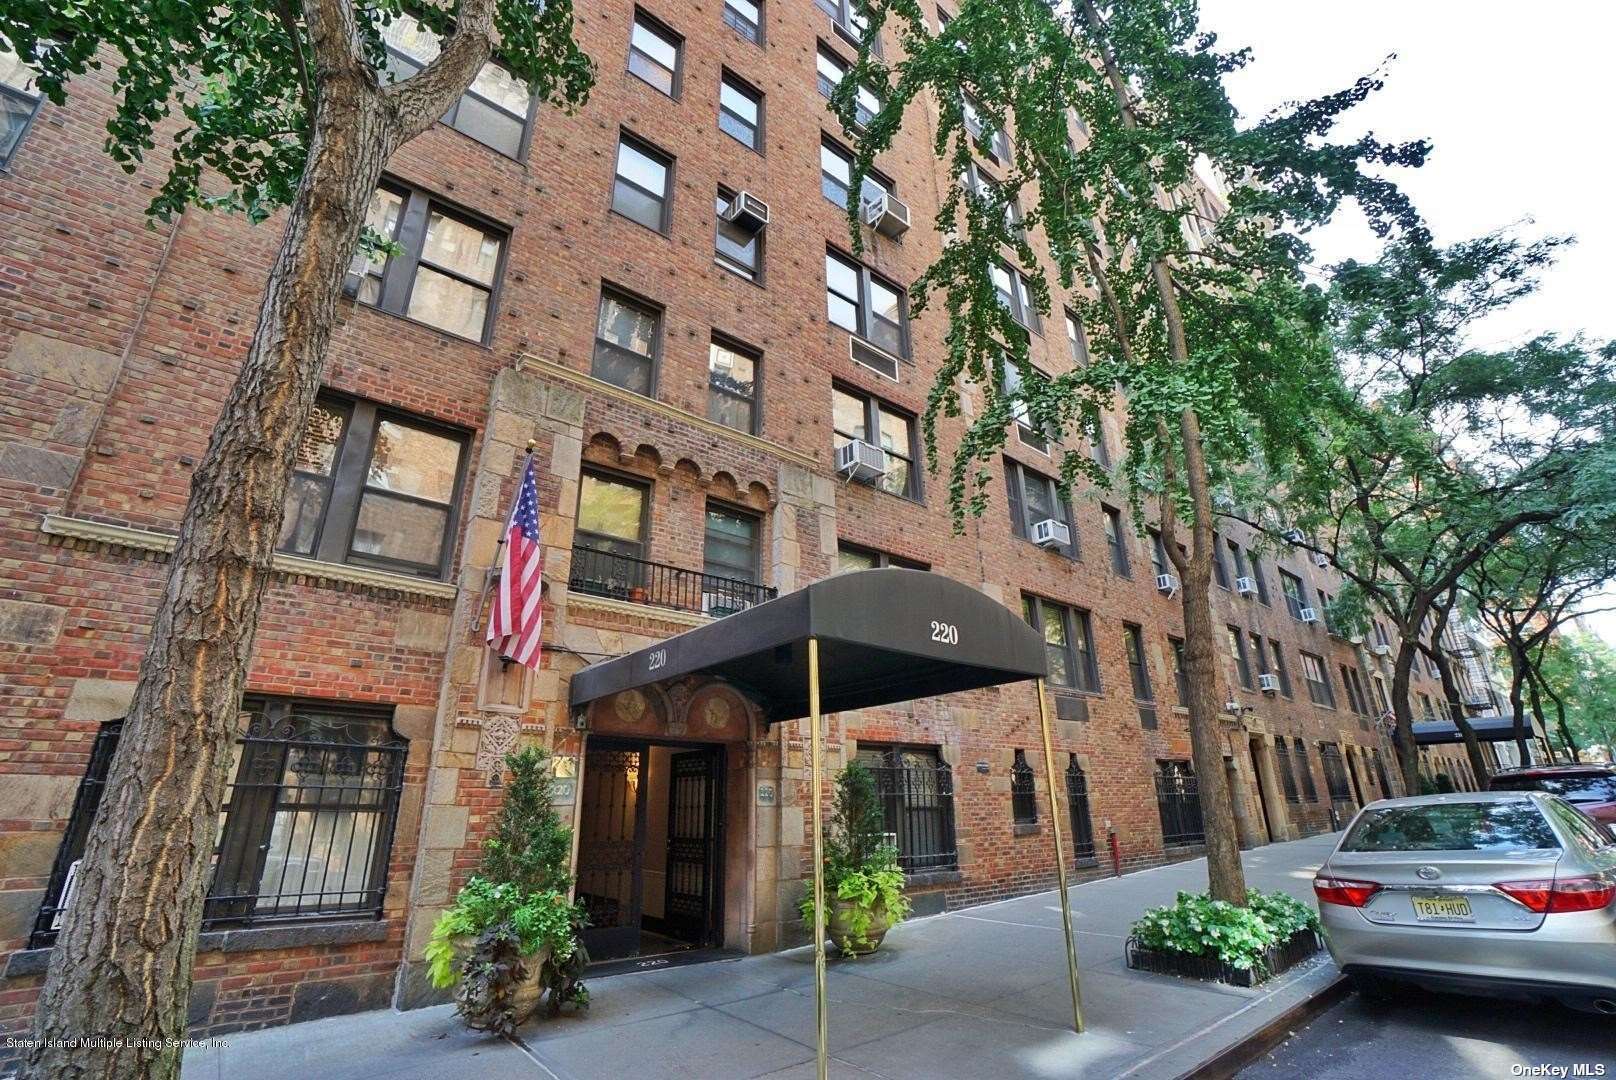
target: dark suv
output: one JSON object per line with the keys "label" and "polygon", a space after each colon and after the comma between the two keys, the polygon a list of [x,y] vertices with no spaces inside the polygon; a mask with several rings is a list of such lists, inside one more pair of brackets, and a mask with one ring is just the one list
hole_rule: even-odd
{"label": "dark suv", "polygon": [[1489,786],[1493,791],[1540,791],[1560,796],[1597,821],[1607,825],[1616,825],[1616,766],[1601,764],[1569,764],[1540,766],[1499,772],[1492,777]]}

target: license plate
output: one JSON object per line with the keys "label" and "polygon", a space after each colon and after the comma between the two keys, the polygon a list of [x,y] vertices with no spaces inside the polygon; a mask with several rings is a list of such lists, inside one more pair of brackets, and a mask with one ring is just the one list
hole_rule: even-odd
{"label": "license plate", "polygon": [[1461,896],[1413,896],[1412,903],[1417,921],[1434,922],[1449,922],[1474,921],[1473,912],[1468,898]]}

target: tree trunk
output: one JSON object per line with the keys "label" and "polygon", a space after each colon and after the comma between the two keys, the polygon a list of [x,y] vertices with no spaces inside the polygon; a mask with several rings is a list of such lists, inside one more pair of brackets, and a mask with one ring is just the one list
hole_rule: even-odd
{"label": "tree trunk", "polygon": [[1517,642],[1511,641],[1508,647],[1512,667],[1509,697],[1512,712],[1514,738],[1519,754],[1519,765],[1523,767],[1530,764],[1528,747],[1525,731],[1525,713],[1522,688],[1525,677],[1527,660],[1522,649]]}
{"label": "tree trunk", "polygon": [[[178,1076],[194,955],[242,693],[297,444],[315,400],[343,281],[373,191],[399,136],[379,97],[358,81],[324,80],[306,165],[268,283],[253,340],[196,474],[109,782],[83,857],[76,898],[68,911],[37,1007],[32,1048],[19,1076],[30,1078],[166,1078]],[[67,1040],[120,1039],[121,1048],[73,1049]]]}
{"label": "tree trunk", "polygon": [[1542,713],[1538,691],[1540,684],[1543,692],[1547,694],[1556,706],[1557,726],[1573,763],[1580,762],[1580,749],[1569,727],[1563,698],[1550,687],[1546,681],[1534,678],[1532,685],[1534,711],[1542,718]]}
{"label": "tree trunk", "polygon": [[1392,705],[1395,721],[1394,746],[1407,795],[1420,794],[1418,752],[1412,728],[1412,709],[1409,691],[1411,669],[1417,646],[1408,634],[1400,627],[1399,651],[1393,668]]}

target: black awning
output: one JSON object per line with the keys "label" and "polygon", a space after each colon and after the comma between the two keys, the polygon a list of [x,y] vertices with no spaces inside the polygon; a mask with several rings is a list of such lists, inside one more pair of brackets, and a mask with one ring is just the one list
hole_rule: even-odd
{"label": "black awning", "polygon": [[751,694],[770,723],[808,716],[807,641],[819,639],[822,712],[830,713],[1044,677],[1048,665],[1042,637],[1013,612],[977,590],[936,573],[890,568],[841,574],[635,652],[582,669],[571,680],[570,701],[574,708],[622,691],[695,674],[720,676]]}
{"label": "black awning", "polygon": [[[1479,740],[1486,742],[1513,741],[1515,737],[1515,725],[1513,717],[1495,714],[1470,716],[1467,721]],[[1462,737],[1456,725],[1448,720],[1417,721],[1412,724],[1416,745],[1434,745],[1463,742]],[[1539,736],[1533,725],[1531,715],[1524,717],[1524,732],[1527,739],[1533,739]]]}

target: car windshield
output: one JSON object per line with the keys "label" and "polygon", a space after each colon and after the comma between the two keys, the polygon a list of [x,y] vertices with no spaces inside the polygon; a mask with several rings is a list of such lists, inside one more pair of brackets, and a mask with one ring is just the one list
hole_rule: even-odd
{"label": "car windshield", "polygon": [[1518,776],[1496,777],[1490,786],[1495,790],[1540,791],[1557,795],[1572,803],[1616,802],[1616,776],[1596,775],[1575,776]]}
{"label": "car windshield", "polygon": [[1342,852],[1438,851],[1494,851],[1524,849],[1558,849],[1561,845],[1541,812],[1531,801],[1514,800],[1439,803],[1366,809],[1342,844]]}

